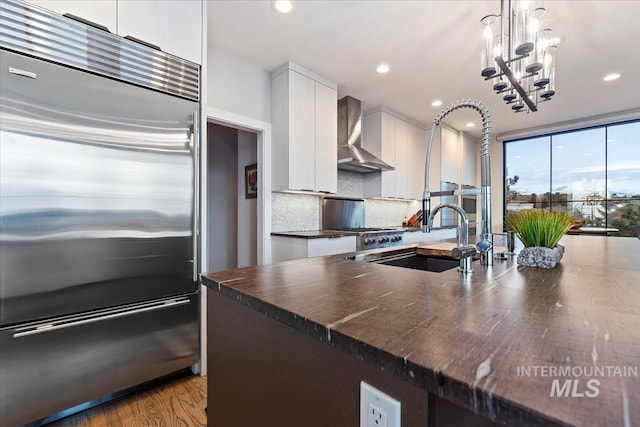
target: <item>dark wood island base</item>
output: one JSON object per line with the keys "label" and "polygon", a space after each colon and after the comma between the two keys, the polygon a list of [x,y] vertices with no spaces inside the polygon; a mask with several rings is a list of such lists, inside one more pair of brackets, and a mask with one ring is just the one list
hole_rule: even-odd
{"label": "dark wood island base", "polygon": [[640,422],[640,296],[640,240],[594,236],[566,236],[561,243],[568,249],[559,266],[552,270],[518,267],[512,259],[489,268],[477,266],[474,275],[465,278],[455,271],[434,273],[345,260],[342,256],[322,257],[213,273],[202,276],[208,288],[208,425],[359,426],[360,381],[365,381],[401,402],[402,426],[475,425],[635,425]]}

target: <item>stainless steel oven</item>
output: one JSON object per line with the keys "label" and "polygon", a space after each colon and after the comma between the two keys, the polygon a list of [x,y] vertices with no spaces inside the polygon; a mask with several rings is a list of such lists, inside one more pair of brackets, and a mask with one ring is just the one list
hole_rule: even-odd
{"label": "stainless steel oven", "polygon": [[357,251],[368,249],[376,249],[385,247],[403,245],[403,230],[399,229],[385,228],[368,228],[364,227],[365,222],[364,199],[337,198],[325,197],[323,201],[322,218],[323,230],[336,230],[348,232],[356,235]]}
{"label": "stainless steel oven", "polygon": [[[460,205],[465,212],[467,213],[469,221],[469,234],[473,235],[477,234],[477,220],[478,222],[477,214],[478,194],[461,194],[461,201]],[[463,190],[475,190],[476,187],[468,185],[462,185],[461,188]]]}

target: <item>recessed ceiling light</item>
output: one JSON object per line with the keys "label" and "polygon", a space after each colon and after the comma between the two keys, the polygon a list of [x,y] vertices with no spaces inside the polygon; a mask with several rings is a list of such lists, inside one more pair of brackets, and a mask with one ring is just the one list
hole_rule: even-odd
{"label": "recessed ceiling light", "polygon": [[276,0],[272,2],[272,6],[277,12],[285,14],[290,13],[293,9],[293,2],[290,0]]}
{"label": "recessed ceiling light", "polygon": [[382,63],[376,67],[376,72],[380,74],[384,74],[388,72],[389,72],[390,68],[389,65]]}
{"label": "recessed ceiling light", "polygon": [[603,79],[603,81],[607,82],[616,80],[620,78],[622,74],[618,73],[613,73],[606,75]]}
{"label": "recessed ceiling light", "polygon": [[466,127],[471,128],[471,127],[475,127],[476,123],[475,125],[475,122],[468,122],[467,124],[466,122]]}
{"label": "recessed ceiling light", "polygon": [[442,101],[438,99],[437,99],[433,101],[431,105],[434,107],[438,107],[442,105],[443,105],[443,101]]}

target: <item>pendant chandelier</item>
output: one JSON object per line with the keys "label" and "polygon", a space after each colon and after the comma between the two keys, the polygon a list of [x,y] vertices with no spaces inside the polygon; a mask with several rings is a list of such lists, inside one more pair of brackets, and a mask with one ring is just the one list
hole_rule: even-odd
{"label": "pendant chandelier", "polygon": [[551,30],[542,27],[541,18],[545,12],[544,8],[534,8],[532,2],[527,0],[501,0],[501,15],[487,15],[480,21],[483,25],[483,45],[481,55],[482,66],[481,74],[486,80],[494,80],[493,88],[515,112],[536,112],[538,103],[550,100],[555,93],[555,52],[559,39],[552,37]]}

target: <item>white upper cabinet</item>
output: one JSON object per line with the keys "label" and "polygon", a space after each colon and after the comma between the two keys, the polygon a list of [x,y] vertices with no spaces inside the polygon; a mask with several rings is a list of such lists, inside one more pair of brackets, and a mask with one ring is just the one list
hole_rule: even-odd
{"label": "white upper cabinet", "polygon": [[117,33],[117,8],[115,0],[85,0],[81,1],[77,0],[29,0],[28,3],[41,7],[61,15],[68,13],[108,28],[111,33]]}
{"label": "white upper cabinet", "polygon": [[337,90],[323,84],[316,82],[315,87],[315,109],[316,113],[315,132],[315,185],[318,190],[333,193],[337,192]]}
{"label": "white upper cabinet", "polygon": [[131,36],[159,47],[165,52],[196,63],[201,65],[202,35],[202,0],[117,0],[117,33],[122,36]]}
{"label": "white upper cabinet", "polygon": [[446,128],[441,128],[441,180],[461,184],[479,187],[479,181],[477,178],[477,165],[479,161],[478,143],[462,132],[456,132]]}
{"label": "white upper cabinet", "polygon": [[425,166],[427,146],[426,134],[425,130],[417,126],[411,125],[408,147],[409,173],[410,179],[407,186],[408,190],[408,198],[413,199],[421,199],[424,188],[424,184]]}
{"label": "white upper cabinet", "polygon": [[467,136],[463,134],[462,139],[462,170],[461,183],[464,185],[469,185],[479,187],[479,178],[477,178],[477,168],[476,166],[479,162],[480,155],[479,152],[479,144]]}
{"label": "white upper cabinet", "polygon": [[337,86],[295,64],[289,62],[272,73],[272,162],[273,180],[272,185],[274,191],[291,190],[301,190],[332,193],[337,193]]}
{"label": "white upper cabinet", "polygon": [[60,14],[68,13],[106,27],[113,33],[123,36],[130,36],[159,47],[165,52],[196,63],[201,65],[203,0],[165,0],[161,1],[153,0],[28,0],[33,4]]}
{"label": "white upper cabinet", "polygon": [[440,173],[442,182],[443,181],[460,184],[461,153],[460,140],[459,135],[455,132],[447,128],[441,128],[441,169]]}
{"label": "white upper cabinet", "polygon": [[424,180],[424,166],[426,149],[424,139],[424,129],[423,129],[384,110],[378,110],[364,114],[362,143],[363,147],[395,168],[393,171],[374,172],[364,175],[364,197],[383,197],[409,199],[417,199],[421,197]]}

